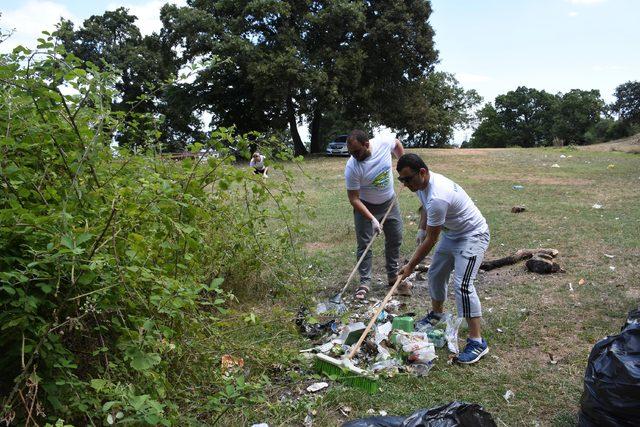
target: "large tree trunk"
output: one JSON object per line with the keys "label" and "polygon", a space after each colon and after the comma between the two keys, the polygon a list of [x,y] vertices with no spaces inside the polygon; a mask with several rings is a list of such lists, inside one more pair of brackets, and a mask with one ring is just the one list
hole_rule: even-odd
{"label": "large tree trunk", "polygon": [[302,141],[300,135],[298,131],[296,118],[295,113],[292,96],[288,94],[287,99],[287,116],[290,128],[290,131],[294,146],[294,153],[296,156],[303,155],[307,155],[307,150]]}
{"label": "large tree trunk", "polygon": [[321,153],[323,148],[320,139],[320,129],[322,118],[322,114],[320,109],[316,106],[313,116],[311,124],[311,144],[310,149],[311,153]]}

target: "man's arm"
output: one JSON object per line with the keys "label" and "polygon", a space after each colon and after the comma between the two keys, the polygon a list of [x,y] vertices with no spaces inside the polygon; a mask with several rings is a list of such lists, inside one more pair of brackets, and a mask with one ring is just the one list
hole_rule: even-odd
{"label": "man's arm", "polygon": [[362,202],[359,197],[359,190],[347,190],[348,198],[351,205],[366,218],[370,220],[374,220],[374,217],[364,204]]}
{"label": "man's arm", "polygon": [[426,211],[422,205],[419,210],[420,212],[419,229],[426,230],[427,228],[427,216]]}
{"label": "man's arm", "polygon": [[392,148],[392,153],[394,154],[396,158],[400,158],[403,154],[404,156],[404,149],[402,144],[399,139],[395,139],[395,144],[393,150]]}
{"label": "man's arm", "polygon": [[442,228],[441,224],[440,226],[427,226],[426,230],[427,234],[425,240],[418,246],[411,259],[398,273],[402,275],[402,279],[404,279],[410,275],[421,260],[430,252],[437,242]]}

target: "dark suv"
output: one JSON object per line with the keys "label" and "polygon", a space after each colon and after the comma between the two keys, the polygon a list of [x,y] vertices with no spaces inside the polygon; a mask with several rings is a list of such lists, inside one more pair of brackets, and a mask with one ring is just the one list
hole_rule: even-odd
{"label": "dark suv", "polygon": [[346,143],[348,135],[339,135],[330,142],[327,147],[326,152],[327,156],[348,156],[349,154],[347,147],[347,143]]}

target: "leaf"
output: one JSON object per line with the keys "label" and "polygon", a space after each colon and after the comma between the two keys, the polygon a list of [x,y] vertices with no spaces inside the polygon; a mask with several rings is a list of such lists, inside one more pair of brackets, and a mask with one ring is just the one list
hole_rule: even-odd
{"label": "leaf", "polygon": [[154,366],[160,363],[161,359],[159,355],[155,353],[145,353],[139,350],[137,350],[132,357],[131,366],[138,371],[145,371]]}
{"label": "leaf", "polygon": [[10,286],[6,285],[3,285],[0,289],[4,290],[6,292],[10,295],[15,295],[16,292],[14,288]]}
{"label": "leaf", "polygon": [[115,404],[120,403],[116,401],[109,401],[105,403],[102,408],[102,411],[105,412],[111,409]]}
{"label": "leaf", "polygon": [[32,52],[30,50],[26,48],[21,45],[19,45],[13,49],[13,53],[15,54],[24,53],[27,55],[28,55]]}
{"label": "leaf", "polygon": [[93,237],[93,234],[89,233],[81,233],[80,235],[76,236],[76,245],[79,246],[83,243],[89,240]]}
{"label": "leaf", "polygon": [[100,392],[104,387],[107,383],[107,381],[103,379],[92,379],[90,383],[92,388],[93,388],[98,392]]}
{"label": "leaf", "polygon": [[51,285],[47,283],[42,283],[38,285],[45,294],[50,294],[53,288],[52,285]]}
{"label": "leaf", "polygon": [[130,403],[134,409],[134,410],[139,411],[144,407],[146,403],[150,396],[148,395],[141,395],[139,396],[134,396],[130,398]]}
{"label": "leaf", "polygon": [[112,414],[108,414],[107,419],[107,423],[110,425],[114,424],[114,418]]}
{"label": "leaf", "polygon": [[235,393],[235,388],[231,385],[230,384],[225,387],[225,392],[227,396],[233,396]]}
{"label": "leaf", "polygon": [[74,249],[75,246],[71,237],[67,235],[66,235],[61,238],[61,244],[69,249]]}

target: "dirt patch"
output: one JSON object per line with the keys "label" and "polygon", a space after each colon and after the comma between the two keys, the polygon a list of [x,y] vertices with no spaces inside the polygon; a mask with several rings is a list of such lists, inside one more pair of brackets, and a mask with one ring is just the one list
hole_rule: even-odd
{"label": "dirt patch", "polygon": [[592,151],[605,152],[614,151],[632,153],[636,154],[640,153],[640,134],[636,134],[636,135],[621,139],[604,143],[590,145],[586,146],[581,146],[577,148],[583,151]]}
{"label": "dirt patch", "polygon": [[309,242],[304,245],[306,250],[309,252],[317,252],[323,250],[327,250],[333,247],[334,245],[324,242]]}

